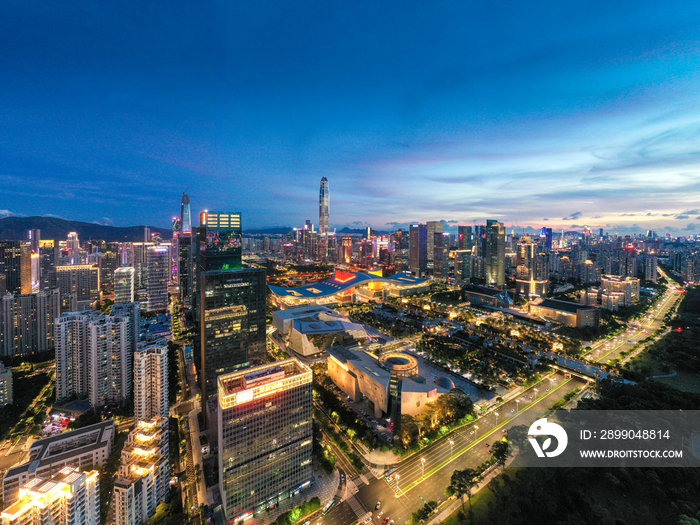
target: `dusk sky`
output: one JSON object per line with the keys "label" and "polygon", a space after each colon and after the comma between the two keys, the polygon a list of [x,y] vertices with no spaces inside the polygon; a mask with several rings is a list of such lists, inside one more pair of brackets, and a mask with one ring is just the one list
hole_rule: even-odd
{"label": "dusk sky", "polygon": [[700,231],[700,2],[540,2],[230,2],[33,2],[3,0],[0,9],[0,215],[48,215],[103,224],[168,226],[187,187],[195,214],[204,209],[242,211],[245,229],[318,223],[319,181],[326,174],[331,188],[331,227],[370,225],[388,230],[414,221],[445,220],[467,225],[497,218],[510,225],[578,229],[584,225],[624,233],[653,229],[682,236]]}

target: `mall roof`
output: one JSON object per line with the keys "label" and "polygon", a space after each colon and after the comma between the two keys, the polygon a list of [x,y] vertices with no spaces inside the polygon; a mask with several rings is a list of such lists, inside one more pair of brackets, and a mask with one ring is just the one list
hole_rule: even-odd
{"label": "mall roof", "polygon": [[401,273],[388,277],[383,277],[372,274],[345,272],[347,277],[340,279],[336,276],[324,281],[303,286],[291,288],[269,285],[269,287],[274,294],[280,297],[313,298],[321,298],[333,295],[350,289],[356,286],[368,284],[372,282],[379,282],[391,284],[397,286],[412,286],[419,285],[427,281],[427,279],[422,279]]}

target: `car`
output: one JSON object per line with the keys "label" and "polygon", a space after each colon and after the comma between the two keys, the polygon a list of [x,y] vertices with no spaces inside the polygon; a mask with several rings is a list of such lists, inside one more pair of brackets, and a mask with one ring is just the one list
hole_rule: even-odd
{"label": "car", "polygon": [[345,478],[345,474],[341,472],[341,480],[344,480]]}
{"label": "car", "polygon": [[485,446],[488,447],[491,445],[489,443],[485,443]]}
{"label": "car", "polygon": [[385,524],[389,522],[389,517],[387,517],[389,516],[385,517],[382,523],[384,523]]}
{"label": "car", "polygon": [[506,433],[507,431],[508,430],[504,427],[502,430],[502,433]]}
{"label": "car", "polygon": [[490,454],[492,454],[492,451],[490,450],[487,452]]}
{"label": "car", "polygon": [[302,525],[310,525],[310,521],[308,520]]}
{"label": "car", "polygon": [[375,506],[375,510],[379,510],[380,508],[380,502],[377,502]]}
{"label": "car", "polygon": [[377,515],[377,519],[380,519],[384,514],[383,510],[382,512],[381,510]]}

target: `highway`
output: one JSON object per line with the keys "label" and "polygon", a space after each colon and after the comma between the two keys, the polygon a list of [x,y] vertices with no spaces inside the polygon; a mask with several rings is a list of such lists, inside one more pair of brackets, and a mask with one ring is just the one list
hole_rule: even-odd
{"label": "highway", "polygon": [[[446,498],[445,491],[454,470],[477,467],[491,457],[486,443],[491,444],[503,436],[502,428],[515,425],[529,425],[532,421],[525,414],[527,409],[547,409],[574,389],[582,387],[585,383],[576,379],[569,379],[556,375],[551,382],[547,379],[528,389],[515,399],[509,401],[473,424],[464,427],[450,434],[420,454],[415,454],[398,465],[398,488],[396,478],[389,483],[366,474],[367,484],[358,476],[348,485],[357,484],[358,490],[353,501],[341,503],[318,522],[322,525],[349,525],[363,513],[371,510],[376,517],[375,504],[381,502],[380,510],[384,511],[384,516],[394,520],[396,525],[402,525],[409,521],[412,513],[432,499],[442,503]],[[374,525],[379,523],[375,518]]]}
{"label": "highway", "polygon": [[665,316],[683,296],[679,287],[669,286],[668,290],[660,300],[657,306],[638,322],[628,322],[629,328],[612,340],[603,339],[595,343],[592,350],[586,357],[590,360],[599,363],[606,363],[621,356],[623,352],[629,351],[633,346],[651,335],[663,325]]}

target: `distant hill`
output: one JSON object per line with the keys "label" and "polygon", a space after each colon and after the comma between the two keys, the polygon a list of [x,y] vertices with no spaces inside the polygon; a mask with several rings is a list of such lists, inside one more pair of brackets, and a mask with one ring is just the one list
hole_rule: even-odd
{"label": "distant hill", "polygon": [[[34,216],[30,217],[9,217],[0,219],[0,240],[27,240],[28,230],[33,229],[41,229],[41,239],[56,239],[65,240],[68,233],[73,231],[77,232],[80,240],[98,240],[128,242],[138,242],[144,240],[144,226],[115,227],[83,222],[71,221],[53,217]],[[164,240],[172,238],[172,230],[165,228],[150,227],[152,233],[160,233]]]}

